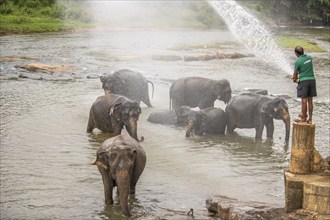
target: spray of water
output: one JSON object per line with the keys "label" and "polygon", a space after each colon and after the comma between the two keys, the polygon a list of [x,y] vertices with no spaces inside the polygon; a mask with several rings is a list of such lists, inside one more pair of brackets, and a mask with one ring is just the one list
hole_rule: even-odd
{"label": "spray of water", "polygon": [[209,4],[214,8],[223,19],[226,23],[230,31],[234,34],[236,38],[240,40],[258,57],[259,57],[272,66],[274,66],[282,70],[286,74],[290,74],[292,71],[289,64],[285,58],[279,47],[278,47],[271,34],[259,20],[249,13],[242,7],[233,0],[222,0],[212,1],[208,0]]}

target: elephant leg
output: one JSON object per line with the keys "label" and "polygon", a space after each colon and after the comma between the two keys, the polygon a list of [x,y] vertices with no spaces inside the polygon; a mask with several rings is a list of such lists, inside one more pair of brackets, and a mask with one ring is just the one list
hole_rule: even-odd
{"label": "elephant leg", "polygon": [[104,188],[104,192],[105,202],[106,205],[113,204],[113,197],[112,193],[113,189],[113,182],[109,175],[108,171],[103,168],[98,167],[99,170],[102,176],[103,184]]}
{"label": "elephant leg", "polygon": [[274,128],[274,123],[272,118],[267,118],[265,122],[266,130],[267,134],[267,138],[273,138]]}
{"label": "elephant leg", "polygon": [[128,194],[133,195],[135,194],[136,183],[132,183],[130,187],[130,193]]}
{"label": "elephant leg", "polygon": [[227,124],[227,134],[229,134],[233,133],[235,128],[236,128],[235,124],[229,119],[231,118],[227,118],[226,120]]}
{"label": "elephant leg", "polygon": [[255,130],[256,128],[256,133],[255,138],[256,140],[261,139],[262,139],[262,135],[264,126],[264,124],[257,126],[256,126]]}

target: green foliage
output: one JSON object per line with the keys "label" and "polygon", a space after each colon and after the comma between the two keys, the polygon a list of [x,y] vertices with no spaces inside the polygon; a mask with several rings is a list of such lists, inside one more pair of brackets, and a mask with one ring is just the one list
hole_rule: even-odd
{"label": "green foliage", "polygon": [[0,33],[2,34],[16,32],[14,33],[29,32],[56,31],[70,29],[76,27],[86,27],[91,21],[91,17],[87,12],[86,5],[83,1],[49,0],[0,0]]}
{"label": "green foliage", "polygon": [[314,43],[312,43],[306,40],[292,37],[287,37],[283,36],[277,38],[276,41],[281,47],[289,49],[293,49],[292,50],[298,45],[302,46],[306,52],[325,52],[325,50]]}
{"label": "green foliage", "polygon": [[192,9],[193,13],[189,19],[193,19],[199,22],[204,27],[211,28],[218,27],[224,24],[222,20],[217,13],[215,13],[214,9],[205,1],[187,1],[188,4],[190,4],[190,8]]}
{"label": "green foliage", "polygon": [[270,17],[277,22],[296,22],[310,24],[317,24],[330,25],[330,0],[256,0],[252,1],[238,0],[241,4],[259,12],[266,17]]}

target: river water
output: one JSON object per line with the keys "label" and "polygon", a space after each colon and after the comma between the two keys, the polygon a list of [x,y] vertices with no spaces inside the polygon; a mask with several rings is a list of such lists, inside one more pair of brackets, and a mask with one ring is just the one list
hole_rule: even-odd
{"label": "river water", "polygon": [[[152,55],[202,55],[217,50],[207,46],[216,43],[220,44],[222,52],[250,53],[243,45],[238,43],[227,29],[206,31],[188,30],[169,30],[165,31],[147,30],[123,30],[119,31],[99,30],[87,32],[1,36],[1,57],[19,57],[23,58],[13,62],[1,62],[1,82],[0,92],[1,122],[0,169],[1,173],[0,198],[0,219],[125,219],[120,213],[117,197],[114,206],[104,206],[103,187],[101,177],[96,167],[90,164],[98,147],[109,136],[96,131],[92,134],[87,134],[86,129],[90,108],[94,100],[103,93],[99,79],[93,77],[123,68],[127,68],[141,72],[155,84],[155,93],[151,101],[154,107],[149,109],[142,103],[142,112],[138,124],[138,135],[146,137],[142,143],[147,155],[147,165],[138,183],[135,198],[131,198],[132,219],[193,219],[185,215],[190,209],[194,209],[195,219],[210,219],[205,206],[205,200],[212,195],[220,195],[245,201],[256,201],[269,203],[278,206],[284,206],[284,187],[283,170],[288,168],[290,155],[291,138],[287,145],[284,140],[285,128],[282,121],[275,121],[274,141],[254,142],[254,129],[238,129],[234,136],[218,135],[207,135],[200,137],[185,138],[185,128],[153,124],[146,120],[151,111],[159,109],[167,109],[169,104],[168,93],[170,85],[168,81],[185,76],[201,76],[215,79],[228,78],[235,96],[246,88],[256,88],[267,89],[268,93],[286,95],[292,119],[296,118],[300,109],[300,103],[295,97],[295,84],[280,70],[270,66],[265,59],[253,57],[190,62],[153,60]],[[315,146],[325,158],[329,153],[329,42],[323,41],[313,33],[309,35],[305,29],[296,29],[291,35],[298,36],[302,33],[324,46],[327,52],[321,53],[311,53],[314,57],[318,88],[318,96],[315,100],[313,119],[316,125]],[[29,73],[23,69],[14,67],[33,63],[56,64],[72,67],[72,73],[59,76],[55,74]],[[292,66],[295,60],[292,50],[284,50],[285,58]],[[200,49],[186,50],[172,50],[176,47],[202,45]],[[320,29],[319,34],[324,37],[330,30]],[[217,101],[216,106],[224,108],[224,104]],[[285,33],[287,29],[275,31]],[[30,77],[23,78],[17,75]]]}

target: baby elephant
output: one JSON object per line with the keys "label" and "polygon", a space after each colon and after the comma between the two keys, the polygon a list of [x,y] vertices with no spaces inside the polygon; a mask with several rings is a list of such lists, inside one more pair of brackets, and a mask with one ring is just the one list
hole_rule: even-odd
{"label": "baby elephant", "polygon": [[97,166],[102,177],[104,189],[105,203],[108,204],[113,204],[113,188],[117,186],[122,213],[127,216],[131,215],[128,208],[128,195],[135,195],[135,189],[137,182],[145,167],[146,163],[146,155],[144,150],[135,139],[128,135],[124,134],[105,140],[97,151],[96,153],[96,157],[92,164]]}
{"label": "baby elephant", "polygon": [[202,135],[205,133],[216,134],[223,134],[225,133],[226,125],[226,120],[225,111],[220,108],[216,108],[211,107],[204,109],[203,109],[199,111],[191,111],[188,116],[188,127],[186,131],[186,137],[190,137],[191,134]]}
{"label": "baby elephant", "polygon": [[190,114],[191,108],[187,106],[182,106],[174,110],[172,110],[164,109],[151,112],[147,120],[150,122],[159,124],[170,125],[184,126],[187,125],[188,116],[189,112]]}

